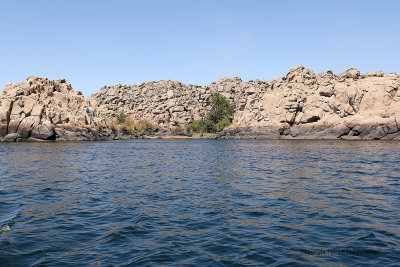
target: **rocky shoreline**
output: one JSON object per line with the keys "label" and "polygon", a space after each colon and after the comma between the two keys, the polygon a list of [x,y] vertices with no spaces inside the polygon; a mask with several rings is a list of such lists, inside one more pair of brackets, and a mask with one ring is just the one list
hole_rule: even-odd
{"label": "rocky shoreline", "polygon": [[[144,138],[205,138],[228,139],[333,139],[356,140],[400,140],[400,80],[400,76],[395,73],[386,74],[380,71],[362,74],[354,68],[338,74],[329,71],[317,74],[301,66],[295,66],[284,77],[271,80],[250,80],[244,83],[239,77],[219,79],[207,86],[183,84],[178,81],[169,81],[147,82],[136,85],[123,85],[105,86],[97,93],[85,98],[62,78],[56,81],[45,78],[29,77],[26,82],[7,84],[0,95],[0,141],[78,141]],[[218,92],[237,105],[232,125],[221,132],[214,135],[193,136],[184,129],[193,121],[204,117],[210,108],[210,95]],[[134,121],[145,120],[155,126],[150,133],[130,131],[116,127],[112,122],[119,114],[124,114]]]}

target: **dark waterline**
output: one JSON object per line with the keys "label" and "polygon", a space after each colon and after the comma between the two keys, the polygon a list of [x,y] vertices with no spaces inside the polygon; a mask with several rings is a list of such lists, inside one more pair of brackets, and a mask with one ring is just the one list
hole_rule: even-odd
{"label": "dark waterline", "polygon": [[195,266],[225,266],[261,264],[300,266],[311,265],[394,266],[400,262],[400,142],[284,141],[189,140],[132,140],[128,141],[59,143],[0,143],[0,266],[40,266],[125,265],[144,266],[185,264]]}

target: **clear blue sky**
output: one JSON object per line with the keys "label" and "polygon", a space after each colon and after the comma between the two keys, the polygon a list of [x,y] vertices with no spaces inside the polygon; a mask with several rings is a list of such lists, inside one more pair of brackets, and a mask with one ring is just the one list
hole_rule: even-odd
{"label": "clear blue sky", "polygon": [[302,65],[316,72],[322,72],[331,69],[335,72],[341,72],[353,66],[363,72],[380,70],[400,73],[400,1],[338,0],[327,1],[317,0],[268,1],[244,0],[240,1],[208,0],[181,0],[101,1],[75,0],[27,1],[0,0],[0,87],[3,88],[6,83],[23,81],[31,75],[56,79],[63,77],[86,96],[97,91],[104,84],[110,85],[118,83],[135,84],[145,81],[167,79],[202,85],[208,84],[219,78],[239,76],[244,80],[261,78],[270,79],[283,76],[293,65]]}

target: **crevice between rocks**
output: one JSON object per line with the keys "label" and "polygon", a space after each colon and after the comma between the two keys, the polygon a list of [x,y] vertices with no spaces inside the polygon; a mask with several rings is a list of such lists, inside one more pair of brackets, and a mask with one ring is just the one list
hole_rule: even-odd
{"label": "crevice between rocks", "polygon": [[6,129],[8,135],[9,133],[9,125],[11,116],[12,110],[14,103],[14,101],[11,101],[9,109],[6,115],[7,117],[6,116],[7,121],[7,125]]}

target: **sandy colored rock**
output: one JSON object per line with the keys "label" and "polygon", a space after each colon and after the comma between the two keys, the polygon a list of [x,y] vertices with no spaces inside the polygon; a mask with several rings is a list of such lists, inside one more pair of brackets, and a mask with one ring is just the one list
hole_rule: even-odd
{"label": "sandy colored rock", "polygon": [[[277,138],[335,139],[340,138],[379,139],[389,134],[394,136],[398,129],[395,122],[400,113],[399,93],[400,83],[400,78],[396,73],[384,74],[380,71],[373,73],[362,74],[357,69],[353,68],[337,75],[330,71],[318,74],[301,66],[294,66],[283,78],[276,78],[270,81],[259,80],[244,82],[238,77],[220,79],[207,86],[197,86],[169,81],[149,82],[131,86],[127,85],[104,86],[99,92],[89,97],[90,103],[104,116],[111,117],[123,112],[137,119],[145,118],[155,123],[162,129],[168,129],[175,126],[184,125],[205,116],[210,108],[210,97],[212,93],[218,92],[237,104],[233,122],[237,129],[248,129],[243,134],[251,136],[255,135]],[[275,129],[286,129],[281,132]]]}
{"label": "sandy colored rock", "polygon": [[63,138],[55,133],[55,128],[61,124],[68,124],[76,127],[99,128],[99,124],[104,121],[95,111],[92,107],[88,105],[82,94],[73,90],[70,84],[66,83],[66,79],[60,79],[57,81],[48,80],[47,78],[38,78],[33,76],[28,78],[26,82],[11,84],[6,85],[0,96],[0,138],[6,141],[25,140],[53,140]]}
{"label": "sandy colored rock", "polygon": [[123,133],[116,133],[103,118],[111,119],[122,113],[137,121],[147,120],[156,125],[160,133],[170,131],[205,117],[211,106],[211,95],[218,92],[237,105],[232,126],[214,137],[219,138],[326,139],[399,139],[400,121],[400,76],[395,73],[386,74],[381,71],[361,73],[355,68],[336,74],[331,71],[317,74],[302,66],[295,66],[284,76],[267,81],[262,79],[243,81],[238,77],[219,79],[207,86],[199,86],[168,80],[141,83],[136,85],[122,85],[104,86],[96,93],[85,99],[80,91],[74,91],[64,78],[54,81],[45,78],[29,77],[26,82],[6,85],[0,96],[0,139],[13,140],[87,140],[122,139],[126,137]]}

